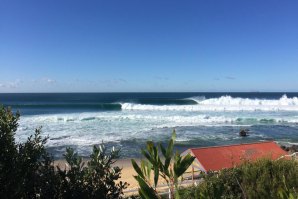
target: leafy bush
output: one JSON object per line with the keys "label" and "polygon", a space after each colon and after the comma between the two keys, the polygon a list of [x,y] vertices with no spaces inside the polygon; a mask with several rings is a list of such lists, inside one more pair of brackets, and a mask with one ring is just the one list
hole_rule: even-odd
{"label": "leafy bush", "polygon": [[34,198],[38,196],[52,196],[52,192],[55,178],[54,169],[51,156],[46,151],[44,145],[47,139],[47,138],[42,139],[40,135],[40,129],[36,129],[34,136],[30,136],[25,143],[16,144],[14,136],[18,126],[19,114],[13,114],[10,108],[5,108],[1,106],[0,109],[0,145],[1,143],[0,152],[0,198]]}
{"label": "leafy bush", "polygon": [[119,157],[119,150],[107,151],[103,144],[93,147],[93,151],[86,165],[74,150],[69,147],[66,151],[65,157],[68,167],[63,170],[59,167],[55,168],[52,156],[46,150],[45,145],[48,138],[41,138],[41,128],[37,129],[34,135],[29,137],[25,143],[16,144],[14,137],[18,127],[19,113],[14,114],[11,109],[1,106],[0,111],[0,198],[93,198],[104,198],[111,199],[123,197],[123,190],[129,185],[125,182],[115,183],[121,176],[121,168],[112,166]]}
{"label": "leafy bush", "polygon": [[123,190],[128,187],[128,183],[120,181],[119,183],[114,182],[121,177],[121,169],[118,167],[112,167],[116,160],[119,156],[119,150],[113,150],[108,154],[103,144],[98,146],[94,146],[92,154],[90,156],[90,161],[88,161],[86,165],[74,150],[70,148],[67,149],[65,156],[69,169],[61,170],[58,166],[58,174],[60,178],[59,183],[60,181],[59,189],[61,190],[59,194],[59,198],[105,198],[107,199],[122,198]]}
{"label": "leafy bush", "polygon": [[246,162],[237,168],[225,169],[217,173],[212,172],[204,176],[204,181],[196,187],[187,188],[182,191],[183,195],[182,198],[292,198],[298,198],[297,192],[298,188],[298,162],[293,160],[288,160],[282,159],[275,161],[267,159],[261,159],[255,162]]}

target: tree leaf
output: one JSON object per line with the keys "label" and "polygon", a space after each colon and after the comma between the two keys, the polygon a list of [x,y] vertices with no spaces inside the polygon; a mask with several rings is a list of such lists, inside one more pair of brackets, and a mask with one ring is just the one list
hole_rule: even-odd
{"label": "tree leaf", "polygon": [[177,178],[181,176],[188,168],[191,165],[195,158],[189,154],[187,154],[183,159],[178,155],[180,154],[175,155],[178,156],[174,165],[174,173]]}
{"label": "tree leaf", "polygon": [[153,188],[148,185],[141,177],[137,176],[135,176],[135,178],[138,182],[140,186],[139,192],[142,198],[147,199],[159,199],[159,198]]}
{"label": "tree leaf", "polygon": [[132,164],[134,169],[137,173],[138,175],[144,179],[145,179],[145,177],[142,171],[134,159],[131,159]]}
{"label": "tree leaf", "polygon": [[159,170],[158,166],[154,166],[154,187],[158,187],[157,186],[159,175]]}

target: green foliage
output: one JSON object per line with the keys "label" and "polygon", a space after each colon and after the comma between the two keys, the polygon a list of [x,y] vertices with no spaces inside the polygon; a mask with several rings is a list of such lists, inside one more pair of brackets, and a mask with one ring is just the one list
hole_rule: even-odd
{"label": "green foliage", "polygon": [[[178,180],[187,169],[191,165],[195,158],[188,154],[182,158],[178,152],[174,154],[173,150],[176,137],[175,130],[166,148],[159,143],[159,147],[155,145],[151,140],[147,142],[146,150],[142,150],[142,153],[146,159],[141,161],[141,168],[132,158],[132,164],[134,168],[138,175],[134,177],[138,181],[140,188],[139,193],[142,198],[160,198],[156,190],[157,184],[158,186],[159,177],[162,177],[167,184],[170,190],[171,198],[179,198],[178,187]],[[151,170],[154,176],[153,181],[153,186],[151,183]],[[176,188],[176,192],[175,193],[174,188]],[[161,155],[159,152],[160,149]]]}
{"label": "green foliage", "polygon": [[47,152],[45,146],[48,138],[41,138],[41,128],[37,129],[34,135],[29,137],[25,143],[16,144],[14,136],[18,126],[19,114],[15,114],[8,108],[1,107],[0,106],[0,198],[93,198],[102,198],[111,199],[123,197],[123,190],[127,187],[128,183],[120,181],[119,183],[115,183],[121,176],[121,168],[112,166],[119,157],[119,150],[114,150],[114,148],[108,153],[103,144],[93,147],[93,151],[87,164],[83,162],[81,157],[70,148],[66,150],[65,158],[67,166],[63,171],[60,167],[55,168],[52,157]]}
{"label": "green foliage", "polygon": [[287,186],[286,180],[284,176],[283,177],[283,186],[280,186],[278,190],[278,196],[282,199],[298,199],[298,194],[295,189],[296,188],[289,189]]}
{"label": "green foliage", "polygon": [[48,197],[52,197],[55,183],[55,178],[54,169],[52,165],[52,158],[46,151],[44,145],[47,139],[48,138],[41,138],[40,133],[41,133],[40,129],[36,129],[34,136],[30,136],[25,143],[17,144],[16,145],[14,136],[18,126],[19,114],[13,114],[10,108],[5,108],[1,106],[0,111],[0,154],[0,198],[25,198]]}
{"label": "green foliage", "polygon": [[60,180],[60,185],[59,189],[66,191],[61,191],[59,197],[64,198],[108,198],[106,199],[122,198],[123,190],[127,187],[128,183],[120,181],[119,183],[114,182],[121,177],[121,170],[118,166],[112,167],[112,166],[119,157],[119,150],[114,150],[113,148],[109,154],[103,144],[100,145],[93,147],[93,151],[90,157],[90,161],[85,165],[81,157],[70,148],[67,149],[65,156],[67,163],[68,168],[63,170],[57,167]]}
{"label": "green foliage", "polygon": [[183,198],[259,198],[280,198],[284,199],[287,198],[298,199],[297,189],[298,191],[298,162],[293,160],[288,160],[282,159],[274,161],[266,159],[262,159],[255,162],[246,162],[237,168],[225,169],[217,173],[212,172],[204,176],[204,181],[196,187],[187,188],[181,191]]}
{"label": "green foliage", "polygon": [[14,115],[10,109],[9,108],[5,108],[2,106],[0,106],[0,162],[0,185],[1,189],[0,194],[1,199],[5,194],[5,193],[13,191],[14,183],[14,181],[10,180],[12,175],[13,177],[14,175],[14,168],[16,159],[15,159],[17,152],[17,148],[15,144],[14,136],[17,129],[18,125],[19,114]]}

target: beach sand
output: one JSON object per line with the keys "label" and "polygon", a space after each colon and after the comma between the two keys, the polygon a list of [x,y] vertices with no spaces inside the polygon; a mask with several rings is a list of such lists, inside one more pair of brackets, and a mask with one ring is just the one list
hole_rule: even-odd
{"label": "beach sand", "polygon": [[[127,182],[129,185],[127,189],[125,189],[124,194],[127,196],[131,195],[136,194],[138,193],[138,189],[139,187],[137,182],[133,176],[137,174],[136,173],[131,163],[131,159],[118,159],[114,165],[119,167],[122,168],[121,174],[121,178],[117,181],[119,182],[120,181]],[[158,184],[161,187],[157,189],[163,192],[167,191],[166,184],[166,183],[160,176]],[[63,169],[65,168],[65,163],[67,162],[63,159],[59,160],[57,160],[54,162],[55,166],[58,166]],[[135,160],[140,166],[140,160],[142,159],[135,159]],[[191,167],[189,167],[187,171],[189,173],[191,172]],[[88,161],[88,159],[83,159],[84,162]],[[187,175],[185,176],[190,176],[190,174],[185,174]],[[151,174],[152,178],[153,178],[153,173]]]}
{"label": "beach sand", "polygon": [[[114,165],[119,167],[122,168],[121,174],[121,178],[117,181],[121,181],[129,183],[129,186],[127,190],[133,189],[137,189],[138,188],[138,184],[134,178],[133,176],[137,174],[136,173],[132,166],[131,161],[131,159],[118,159]],[[65,169],[66,167],[66,161],[63,159],[59,159],[61,160],[55,160],[54,163],[55,166],[59,166],[61,169]],[[141,159],[135,159],[138,164],[139,164],[140,160]],[[87,159],[83,159],[84,162],[86,162],[89,160]]]}

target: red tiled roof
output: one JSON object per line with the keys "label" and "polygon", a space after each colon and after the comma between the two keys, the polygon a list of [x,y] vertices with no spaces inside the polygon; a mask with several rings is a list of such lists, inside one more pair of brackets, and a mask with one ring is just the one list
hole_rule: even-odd
{"label": "red tiled roof", "polygon": [[277,159],[282,156],[288,154],[279,147],[276,143],[272,141],[273,142],[264,142],[247,144],[243,144],[223,146],[197,148],[189,149],[206,171],[212,170],[215,171],[220,170],[224,168],[230,168],[240,164],[245,160],[255,160],[262,157],[264,158]]}

